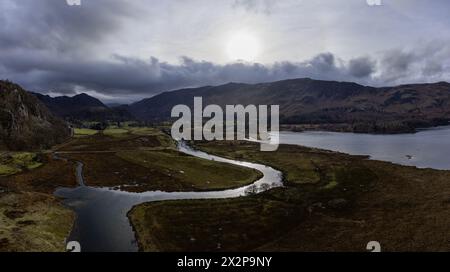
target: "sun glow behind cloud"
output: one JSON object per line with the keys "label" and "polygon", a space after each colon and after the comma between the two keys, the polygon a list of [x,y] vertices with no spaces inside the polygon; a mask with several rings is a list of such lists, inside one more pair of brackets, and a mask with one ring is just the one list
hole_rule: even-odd
{"label": "sun glow behind cloud", "polygon": [[231,61],[256,61],[258,56],[261,52],[261,43],[259,39],[254,34],[249,31],[240,31],[233,34],[229,40],[227,44],[226,49],[227,54]]}
{"label": "sun glow behind cloud", "polygon": [[288,0],[284,1],[264,0],[211,1],[205,0],[180,1],[176,0],[159,1],[137,0],[125,4],[120,0],[106,0],[86,1],[79,7],[67,6],[64,1],[46,0],[1,0],[0,8],[0,78],[6,78],[21,84],[29,90],[46,93],[52,90],[65,94],[94,91],[103,99],[133,100],[162,92],[181,88],[223,84],[229,82],[257,83],[299,77],[309,77],[326,80],[353,81],[361,84],[381,86],[420,82],[448,81],[450,77],[450,33],[448,12],[450,5],[448,0],[423,1],[417,0],[383,1],[383,6],[368,6],[365,0]]}

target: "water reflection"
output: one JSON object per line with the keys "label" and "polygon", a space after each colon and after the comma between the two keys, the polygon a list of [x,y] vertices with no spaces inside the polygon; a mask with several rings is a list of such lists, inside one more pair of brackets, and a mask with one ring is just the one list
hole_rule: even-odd
{"label": "water reflection", "polygon": [[445,170],[450,170],[450,127],[442,127],[438,128],[422,130],[414,134],[379,135],[329,132],[280,132],[280,142],[283,144],[294,144],[342,152],[355,155],[369,155],[372,159],[386,161],[404,165],[415,166],[422,168],[431,168]]}
{"label": "water reflection", "polygon": [[232,190],[203,192],[172,192],[152,191],[141,193],[135,193],[113,190],[109,188],[97,188],[85,186],[82,176],[83,165],[79,163],[77,167],[77,179],[80,185],[76,188],[62,188],[56,191],[56,195],[66,199],[65,204],[73,208],[78,216],[70,238],[73,241],[79,241],[82,247],[82,251],[119,252],[138,250],[135,240],[135,236],[127,216],[128,211],[134,206],[142,203],[167,200],[194,199],[212,199],[233,198],[245,195],[247,191],[259,191],[278,186],[282,186],[282,173],[270,167],[263,165],[227,159],[194,150],[183,143],[179,144],[179,150],[184,153],[201,158],[221,162],[228,163],[258,170],[265,175],[253,184]]}

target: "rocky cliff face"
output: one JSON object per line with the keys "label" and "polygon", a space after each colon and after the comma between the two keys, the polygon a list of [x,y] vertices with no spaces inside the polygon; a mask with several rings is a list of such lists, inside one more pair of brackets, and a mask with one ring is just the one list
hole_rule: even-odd
{"label": "rocky cliff face", "polygon": [[6,81],[0,81],[0,148],[13,150],[44,149],[61,142],[70,137],[70,128],[61,120],[52,115],[46,107],[35,97],[24,90],[19,85]]}

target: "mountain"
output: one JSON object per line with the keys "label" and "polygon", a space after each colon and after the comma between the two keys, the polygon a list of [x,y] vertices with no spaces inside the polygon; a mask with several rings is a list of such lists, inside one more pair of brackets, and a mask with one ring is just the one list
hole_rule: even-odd
{"label": "mountain", "polygon": [[123,106],[123,104],[117,103],[108,103],[104,105],[108,106],[106,107],[113,108]]}
{"label": "mountain", "polygon": [[192,107],[194,96],[202,96],[204,104],[217,104],[222,106],[232,104],[280,105],[280,122],[283,124],[300,125],[300,127],[361,132],[374,132],[387,133],[413,131],[418,127],[424,127],[442,124],[447,124],[450,119],[450,84],[445,82],[429,84],[413,84],[390,87],[376,88],[348,82],[325,81],[302,78],[269,83],[253,84],[243,84],[231,83],[220,86],[208,86],[199,88],[185,89],[164,93],[135,103],[130,106],[130,111],[140,120],[165,120],[169,119],[172,107],[178,104],[185,104]]}
{"label": "mountain", "polygon": [[128,110],[126,106],[108,107],[99,100],[93,97],[83,93],[72,97],[65,96],[53,97],[36,93],[32,93],[49,108],[52,113],[62,118],[69,120],[94,121],[125,121],[134,119]]}
{"label": "mountain", "polygon": [[48,148],[53,145],[61,142],[70,137],[70,128],[60,119],[51,114],[49,110],[34,96],[22,89],[19,85],[6,81],[0,81],[0,146],[2,149],[19,150]]}
{"label": "mountain", "polygon": [[103,112],[109,109],[99,100],[86,94],[80,94],[72,97],[64,96],[56,97],[54,98],[47,95],[37,94],[39,93],[32,93],[37,97],[56,115],[61,117],[78,116],[82,116],[88,114],[92,112]]}

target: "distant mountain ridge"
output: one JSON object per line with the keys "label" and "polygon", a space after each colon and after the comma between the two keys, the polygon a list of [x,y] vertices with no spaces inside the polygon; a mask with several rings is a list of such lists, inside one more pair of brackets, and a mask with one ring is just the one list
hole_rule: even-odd
{"label": "distant mountain ridge", "polygon": [[130,112],[140,120],[169,120],[172,107],[178,104],[185,104],[192,107],[193,97],[199,96],[203,97],[204,104],[217,104],[222,106],[230,104],[280,105],[280,120],[282,124],[294,124],[309,127],[317,126],[324,129],[363,132],[403,132],[412,131],[416,128],[445,124],[450,120],[450,83],[444,82],[425,84],[411,84],[392,87],[375,88],[350,82],[325,81],[302,78],[268,83],[254,84],[245,84],[231,83],[219,86],[210,86],[166,92],[130,105]]}
{"label": "distant mountain ridge", "polygon": [[56,117],[34,96],[22,89],[19,85],[6,81],[0,81],[0,145],[2,149],[17,150],[39,149],[46,148],[63,141],[70,137],[71,131],[64,121]]}
{"label": "distant mountain ridge", "polygon": [[71,97],[52,97],[40,94],[35,94],[54,114],[68,120],[105,121],[124,121],[137,119],[145,122],[165,121],[170,120],[171,109],[176,105],[183,104],[193,107],[193,97],[203,97],[204,105],[215,104],[222,106],[239,104],[246,105],[252,104],[259,105],[280,105],[280,122],[286,127],[293,129],[317,129],[371,133],[384,133],[413,132],[417,128],[448,124],[450,119],[450,83],[444,82],[420,84],[411,84],[380,88],[365,86],[350,82],[343,82],[316,80],[304,78],[265,83],[255,84],[230,83],[225,85],[183,89],[164,93],[127,105],[108,107],[99,100],[86,94],[82,94]]}
{"label": "distant mountain ridge", "polygon": [[38,93],[32,93],[49,108],[52,113],[67,120],[106,121],[125,121],[134,119],[132,115],[129,112],[126,106],[108,107],[98,99],[83,93],[70,97],[67,96],[51,97],[47,95],[43,95]]}
{"label": "distant mountain ridge", "polygon": [[85,111],[91,111],[95,110],[100,111],[104,111],[108,110],[108,107],[104,105],[101,101],[95,98],[83,93],[72,97],[65,96],[55,97],[51,97],[48,95],[44,95],[37,93],[32,93],[36,96],[56,115],[63,117],[82,114]]}

